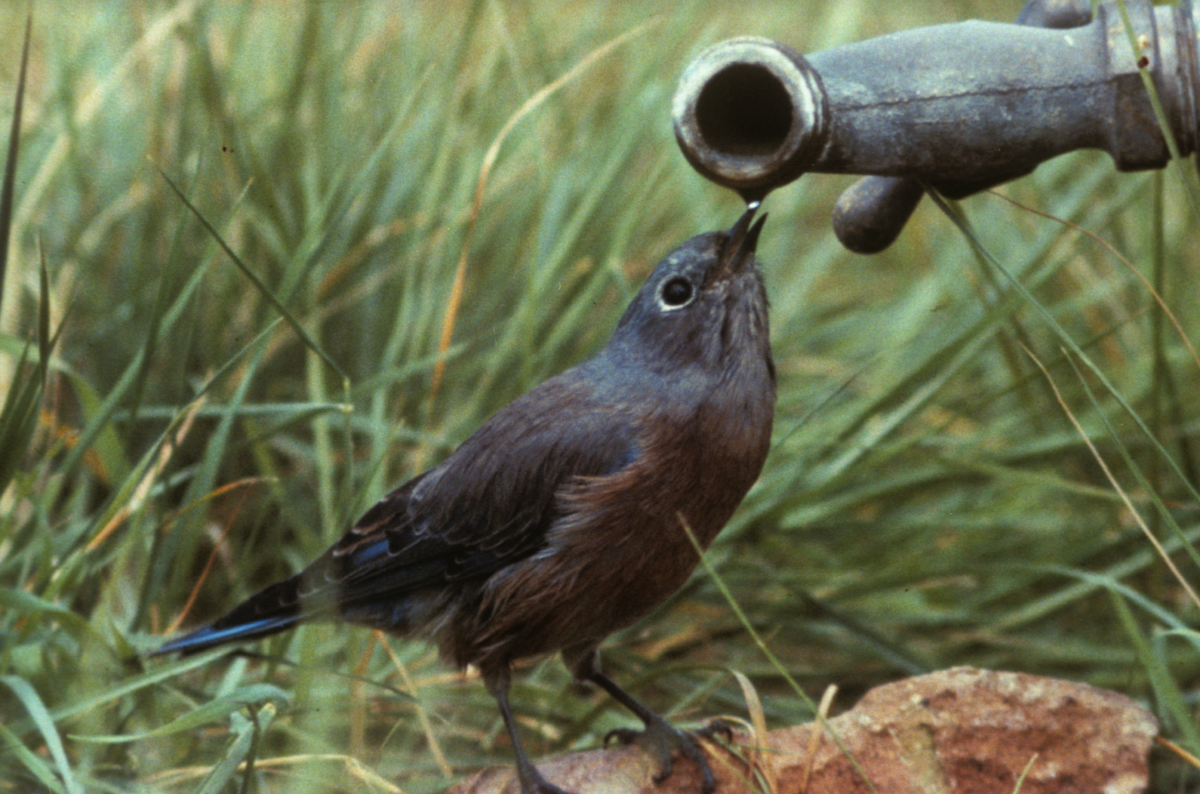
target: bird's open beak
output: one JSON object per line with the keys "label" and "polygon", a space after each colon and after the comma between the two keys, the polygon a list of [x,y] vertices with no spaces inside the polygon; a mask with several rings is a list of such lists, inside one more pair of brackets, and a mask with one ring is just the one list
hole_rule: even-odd
{"label": "bird's open beak", "polygon": [[730,275],[740,272],[753,257],[763,225],[767,217],[765,213],[755,221],[753,220],[759,206],[755,203],[738,220],[730,230],[720,257],[721,261],[717,272],[719,276]]}

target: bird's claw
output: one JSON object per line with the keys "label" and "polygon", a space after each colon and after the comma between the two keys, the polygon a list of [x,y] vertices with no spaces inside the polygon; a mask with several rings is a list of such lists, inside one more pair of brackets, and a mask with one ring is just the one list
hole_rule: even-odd
{"label": "bird's claw", "polygon": [[542,780],[526,785],[522,784],[521,789],[521,794],[573,794],[569,792],[542,779]]}
{"label": "bird's claw", "polygon": [[718,720],[695,732],[684,731],[673,726],[665,720],[658,718],[647,723],[643,731],[626,728],[615,729],[607,733],[604,740],[605,746],[614,740],[624,744],[636,743],[654,756],[658,763],[658,770],[653,777],[654,784],[661,784],[670,777],[674,769],[674,751],[679,750],[682,755],[693,763],[701,774],[701,794],[712,794],[717,783],[705,755],[698,742],[699,738],[709,739],[717,733],[728,739],[732,737],[732,726],[725,722]]}
{"label": "bird's claw", "polygon": [[724,743],[729,744],[733,742],[735,725],[727,720],[718,718],[713,720],[703,727],[693,732],[696,736],[709,740],[719,736]]}
{"label": "bird's claw", "polygon": [[522,773],[518,770],[518,778],[521,794],[574,794],[547,781],[534,767]]}

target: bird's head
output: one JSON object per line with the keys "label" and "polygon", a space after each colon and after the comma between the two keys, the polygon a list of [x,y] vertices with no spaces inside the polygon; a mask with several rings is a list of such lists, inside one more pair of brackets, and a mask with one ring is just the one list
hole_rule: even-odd
{"label": "bird's head", "polygon": [[754,220],[756,206],[743,214],[729,231],[705,233],[692,238],[673,250],[658,264],[624,314],[610,344],[625,359],[632,357],[659,375],[681,374],[693,366],[716,372],[735,365],[747,357],[769,358],[766,294],[754,254],[766,215]]}

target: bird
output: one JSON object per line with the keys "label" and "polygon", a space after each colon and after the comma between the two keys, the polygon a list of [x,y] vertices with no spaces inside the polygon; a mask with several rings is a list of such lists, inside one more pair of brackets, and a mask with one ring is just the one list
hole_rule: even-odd
{"label": "bird", "polygon": [[754,255],[765,218],[753,204],[728,231],[705,232],[682,243],[658,263],[626,309],[606,345],[594,357],[546,380],[496,413],[442,462],[387,494],[305,570],[260,591],[209,625],[167,642],[149,654],[195,653],[219,645],[267,637],[309,620],[359,624],[400,637],[416,635],[435,641],[442,659],[462,669],[474,665],[497,704],[513,747],[521,794],[570,794],[546,780],[527,756],[517,730],[508,696],[514,662],[558,652],[576,679],[599,686],[642,721],[643,732],[625,731],[656,756],[658,783],[671,775],[675,750],[695,763],[702,775],[702,794],[711,794],[716,782],[695,734],[678,729],[629,694],[600,669],[598,647],[607,636],[644,618],[684,584],[700,560],[696,545],[707,549],[758,478],[769,450],[776,396],[776,377],[769,338],[767,293]]}

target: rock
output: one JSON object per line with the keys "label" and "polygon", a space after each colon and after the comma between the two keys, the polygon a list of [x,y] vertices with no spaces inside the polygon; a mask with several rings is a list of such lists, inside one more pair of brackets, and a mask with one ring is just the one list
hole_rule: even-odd
{"label": "rock", "polygon": [[[778,794],[858,794],[872,791],[863,778],[870,779],[877,794],[1012,794],[1024,773],[1020,794],[1137,794],[1147,787],[1149,751],[1158,727],[1154,717],[1126,696],[1080,684],[1025,674],[955,668],[882,686],[868,692],[854,708],[827,723],[842,747],[815,723],[769,732],[759,751],[748,733],[735,734],[735,755],[707,744],[718,785],[716,794],[748,794],[768,790]],[[654,764],[640,748],[634,746],[574,753],[539,762],[538,767],[551,783],[578,794],[698,794],[699,774],[689,762],[680,759],[672,776],[660,786],[653,783]],[[519,789],[511,769],[489,769],[451,789],[451,794],[515,794]],[[749,761],[760,781],[750,785]]]}

